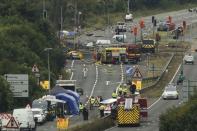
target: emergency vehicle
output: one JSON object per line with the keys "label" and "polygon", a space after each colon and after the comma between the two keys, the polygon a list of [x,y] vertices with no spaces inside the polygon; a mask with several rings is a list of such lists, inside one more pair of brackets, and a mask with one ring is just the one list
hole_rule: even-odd
{"label": "emergency vehicle", "polygon": [[127,56],[127,61],[130,63],[136,63],[140,61],[141,59],[141,46],[138,44],[126,44],[128,45],[124,45],[122,46],[126,48]]}
{"label": "emergency vehicle", "polygon": [[110,48],[105,48],[102,50],[101,57],[101,62],[103,63],[107,63],[110,64],[108,63],[117,64],[119,63],[122,62],[124,63],[127,62],[127,57],[126,48],[114,47],[108,47]]}
{"label": "emergency vehicle", "polygon": [[128,96],[119,98],[117,101],[118,102],[117,115],[117,122],[118,126],[139,126],[141,121],[147,120],[148,115],[147,106],[147,99],[143,98],[140,97],[139,94],[135,94]]}
{"label": "emergency vehicle", "polygon": [[141,48],[141,49],[143,53],[148,53],[146,52],[151,53],[155,53],[156,43],[154,39],[144,39],[143,41],[142,39]]}

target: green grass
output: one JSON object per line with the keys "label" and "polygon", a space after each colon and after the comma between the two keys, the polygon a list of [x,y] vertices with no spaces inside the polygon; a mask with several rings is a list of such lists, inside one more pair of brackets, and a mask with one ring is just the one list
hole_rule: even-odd
{"label": "green grass", "polygon": [[163,76],[159,82],[154,86],[146,90],[142,95],[142,96],[150,98],[155,98],[160,96],[163,91],[164,87],[168,84],[166,83],[169,83],[175,73],[177,68],[181,62],[181,58],[183,58],[177,54],[178,55],[175,55],[168,67],[168,72],[165,72]]}

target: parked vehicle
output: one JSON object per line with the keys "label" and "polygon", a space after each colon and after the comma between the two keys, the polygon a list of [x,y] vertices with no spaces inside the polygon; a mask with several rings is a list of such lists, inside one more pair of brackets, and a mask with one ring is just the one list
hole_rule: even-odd
{"label": "parked vehicle", "polygon": [[126,14],[125,18],[125,22],[130,21],[132,22],[133,20],[133,14],[129,13],[127,14]]}
{"label": "parked vehicle", "polygon": [[122,47],[124,48],[116,47],[107,47],[109,48],[104,48],[102,49],[101,60],[102,63],[106,63],[109,64],[109,63],[113,64],[117,64],[121,62],[126,63],[127,61],[126,52],[126,48]]}
{"label": "parked vehicle", "polygon": [[147,99],[140,96],[140,94],[135,94],[137,95],[130,95],[130,97],[127,96],[126,98],[122,97],[117,99],[117,111],[116,118],[118,126],[140,126],[141,120],[146,119],[147,119],[148,115],[147,106]]}
{"label": "parked vehicle", "polygon": [[169,23],[168,21],[166,22],[160,22],[158,25],[158,26],[157,30],[160,31],[171,31],[175,29],[175,23],[171,22],[173,23]]}
{"label": "parked vehicle", "polygon": [[118,34],[120,35],[114,35],[113,38],[114,39],[118,41],[119,42],[124,42],[126,38],[126,34],[120,34],[122,35]]}
{"label": "parked vehicle", "polygon": [[131,63],[136,63],[140,61],[141,59],[141,46],[137,44],[128,44],[123,46],[126,47],[127,57],[128,62]]}
{"label": "parked vehicle", "polygon": [[46,114],[45,114],[43,109],[39,108],[33,108],[30,110],[32,110],[35,122],[39,123],[40,124],[44,123],[46,120]]}
{"label": "parked vehicle", "polygon": [[184,56],[184,60],[185,64],[192,63],[190,64],[194,64],[194,56],[190,54],[188,54]]}
{"label": "parked vehicle", "polygon": [[104,40],[98,40],[96,41],[96,45],[110,45],[111,43],[111,41],[110,40],[106,40],[102,39]]}
{"label": "parked vehicle", "polygon": [[83,59],[83,54],[79,51],[71,51],[67,53],[67,57],[71,59],[76,59],[80,60]]}
{"label": "parked vehicle", "polygon": [[155,53],[156,43],[154,39],[146,39],[142,40],[142,42],[141,51],[144,53]]}
{"label": "parked vehicle", "polygon": [[162,95],[163,99],[178,99],[178,93],[176,87],[176,85],[175,85],[171,83],[166,86],[164,91]]}
{"label": "parked vehicle", "polygon": [[36,129],[36,122],[35,124],[33,113],[31,109],[27,108],[21,108],[19,109],[14,109],[13,112],[13,117],[18,121],[20,126],[20,130],[28,130],[35,131]]}

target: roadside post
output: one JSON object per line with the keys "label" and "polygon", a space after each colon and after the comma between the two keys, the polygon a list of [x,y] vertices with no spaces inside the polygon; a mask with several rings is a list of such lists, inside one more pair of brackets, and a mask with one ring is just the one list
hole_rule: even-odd
{"label": "roadside post", "polygon": [[39,78],[40,78],[39,70],[36,64],[34,64],[32,68],[32,74],[33,72],[37,80],[37,84],[39,87],[40,83],[39,80],[40,82]]}
{"label": "roadside post", "polygon": [[134,33],[135,39],[135,45],[136,43],[137,31],[138,31],[137,26],[135,25],[132,31]]}
{"label": "roadside post", "polygon": [[140,24],[140,28],[141,40],[143,40],[143,28],[145,27],[144,20],[142,18],[139,23]]}
{"label": "roadside post", "polygon": [[159,50],[158,45],[159,47],[159,42],[161,39],[160,35],[158,34],[160,33],[156,33],[155,40],[156,40],[157,52],[158,52]]}

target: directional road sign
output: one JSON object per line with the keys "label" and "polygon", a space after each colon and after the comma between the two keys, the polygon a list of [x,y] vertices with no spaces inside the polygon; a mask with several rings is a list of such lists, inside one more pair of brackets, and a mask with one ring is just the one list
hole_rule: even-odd
{"label": "directional road sign", "polygon": [[10,85],[10,89],[13,93],[14,97],[27,97],[29,96],[29,92],[28,85],[29,87],[28,80],[28,74],[5,74],[4,76],[7,81]]}
{"label": "directional road sign", "polygon": [[130,75],[131,76],[133,72],[133,68],[134,67],[126,66],[126,72],[125,70],[126,75]]}

